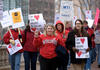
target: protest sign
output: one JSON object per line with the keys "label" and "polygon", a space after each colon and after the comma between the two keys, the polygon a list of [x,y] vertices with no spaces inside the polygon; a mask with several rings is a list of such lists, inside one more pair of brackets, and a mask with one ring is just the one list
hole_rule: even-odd
{"label": "protest sign", "polygon": [[10,55],[12,55],[16,53],[17,52],[22,49],[22,46],[19,40],[17,40],[19,39],[15,40],[15,45],[10,44],[8,45],[7,46],[8,51]]}
{"label": "protest sign", "polygon": [[86,52],[86,50],[88,47],[88,41],[87,37],[76,37],[75,40],[75,48],[79,50],[80,51],[76,53],[76,58],[89,58],[89,52]]}
{"label": "protest sign", "polygon": [[72,18],[73,22],[73,27],[75,27],[75,21],[77,20],[77,16],[75,16]]}
{"label": "protest sign", "polygon": [[9,13],[10,11],[10,15],[11,17],[13,22],[12,27],[15,28],[23,27],[24,25],[24,23],[22,15],[21,8],[17,8],[17,9],[10,10]]}
{"label": "protest sign", "polygon": [[30,24],[31,28],[36,28],[38,30],[42,30],[40,29],[44,28],[44,26],[46,23],[46,21],[44,19],[42,14],[30,14],[29,16]]}
{"label": "protest sign", "polygon": [[5,28],[11,26],[12,24],[11,16],[9,15],[8,11],[4,11],[3,14],[3,20],[1,22],[2,28]]}
{"label": "protest sign", "polygon": [[86,20],[88,23],[89,28],[91,28],[93,26],[94,20],[92,19],[86,19]]}
{"label": "protest sign", "polygon": [[54,25],[56,25],[56,21],[59,20],[60,20],[60,15],[61,14],[57,13],[55,15]]}
{"label": "protest sign", "polygon": [[63,19],[63,21],[71,21],[74,14],[73,3],[73,1],[61,1],[60,14],[60,19]]}
{"label": "protest sign", "polygon": [[88,19],[92,19],[92,14],[91,10],[87,10],[85,11],[85,15],[86,21]]}

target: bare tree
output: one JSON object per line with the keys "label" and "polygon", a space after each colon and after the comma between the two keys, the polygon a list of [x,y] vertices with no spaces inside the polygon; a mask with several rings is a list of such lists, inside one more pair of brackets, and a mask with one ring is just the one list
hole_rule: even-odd
{"label": "bare tree", "polygon": [[[100,8],[100,0],[78,0],[78,1],[80,5],[79,7],[80,7],[83,17],[84,18],[85,18],[85,14],[84,10],[91,10],[92,12],[92,18],[94,18],[96,12],[96,8]],[[76,6],[75,3],[74,6]]]}

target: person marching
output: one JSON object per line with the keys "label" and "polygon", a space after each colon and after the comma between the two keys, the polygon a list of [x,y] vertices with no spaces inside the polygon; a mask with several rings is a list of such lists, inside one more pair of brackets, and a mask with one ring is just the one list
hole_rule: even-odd
{"label": "person marching", "polygon": [[70,51],[71,62],[73,67],[73,70],[84,70],[85,63],[87,58],[84,59],[80,58],[82,59],[78,59],[75,57],[75,53],[78,53],[79,51],[79,50],[75,48],[75,37],[87,37],[88,39],[88,49],[87,47],[86,52],[90,52],[89,51],[91,47],[91,39],[90,39],[88,34],[83,28],[83,24],[82,20],[78,19],[75,21],[75,27],[70,33],[69,31],[68,37],[66,43],[66,44]]}
{"label": "person marching", "polygon": [[40,48],[40,55],[39,59],[40,63],[40,70],[56,70],[57,66],[57,56],[56,51],[55,51],[58,44],[63,45],[61,40],[60,37],[56,36],[55,33],[55,29],[54,25],[50,23],[51,24],[47,24],[45,30],[44,29],[44,34],[40,35],[39,37],[38,32],[39,31],[35,31],[35,33],[34,37],[35,37],[33,41],[33,45]]}
{"label": "person marching", "polygon": [[[24,30],[22,35],[23,43],[24,56],[25,66],[25,70],[31,70],[29,69],[33,70],[36,70],[36,66],[37,58],[38,51],[37,47],[33,46],[34,32],[36,29],[31,27],[31,23],[30,25],[28,20],[28,25],[27,25],[25,30]],[[30,67],[31,67],[31,68],[30,69]]]}
{"label": "person marching", "polygon": [[[4,34],[3,40],[5,44],[10,44],[11,43],[12,45],[15,45],[15,40],[18,39],[20,40],[21,39],[21,35],[19,35],[18,28],[15,29],[10,29],[11,32],[12,33],[12,36],[11,35],[9,31],[7,33]],[[11,55],[9,54],[9,61],[11,66],[11,70],[20,70],[20,60],[21,60],[21,55],[23,51],[23,49],[20,50],[17,52],[15,54]],[[20,30],[21,33],[22,34],[22,31]],[[12,37],[13,37],[13,38]]]}
{"label": "person marching", "polygon": [[[67,36],[69,32],[68,30],[64,30],[64,28],[65,28],[63,23],[59,20],[56,22],[55,29],[56,27],[56,32],[57,36],[60,36],[62,38],[63,42],[65,48],[67,49],[65,45],[65,42],[67,38]],[[60,67],[58,67],[58,70],[67,70],[68,58],[70,56],[67,55],[65,59],[65,57],[61,57],[66,60],[66,64],[62,63],[62,65],[60,62]],[[64,60],[64,62],[65,62],[65,61]]]}
{"label": "person marching", "polygon": [[99,25],[98,23],[97,28],[95,32],[95,40],[97,51],[97,56],[98,54],[97,58],[98,68],[100,68],[100,23]]}
{"label": "person marching", "polygon": [[95,39],[94,30],[91,28],[89,28],[88,23],[85,19],[83,22],[83,26],[85,30],[86,30],[90,37],[91,38],[92,46],[91,45],[92,49],[88,52],[90,53],[90,58],[88,58],[85,66],[85,70],[90,70],[91,68],[91,63],[93,63],[96,59],[96,51],[94,39]]}

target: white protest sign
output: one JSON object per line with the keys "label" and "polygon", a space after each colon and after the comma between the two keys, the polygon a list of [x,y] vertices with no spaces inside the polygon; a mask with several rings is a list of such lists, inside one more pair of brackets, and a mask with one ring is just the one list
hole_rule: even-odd
{"label": "white protest sign", "polygon": [[75,48],[79,50],[78,54],[77,52],[76,54],[76,58],[89,58],[89,52],[86,53],[86,49],[88,48],[88,41],[87,37],[76,37],[75,40]]}
{"label": "white protest sign", "polygon": [[77,20],[77,16],[75,16],[72,18],[73,22],[73,27],[75,27],[75,21]]}
{"label": "white protest sign", "polygon": [[86,19],[86,20],[88,23],[89,28],[91,28],[93,26],[94,22],[94,20],[90,19]]}
{"label": "white protest sign", "polygon": [[85,14],[86,19],[92,19],[92,14],[91,10],[87,10],[86,9]]}
{"label": "white protest sign", "polygon": [[74,14],[73,3],[73,1],[61,1],[60,12],[60,19],[63,19],[65,21],[71,21]]}
{"label": "white protest sign", "polygon": [[89,57],[89,52],[86,53],[86,50],[80,50],[78,51],[80,52],[76,53],[76,57],[77,59],[80,58],[89,58],[90,56]]}
{"label": "white protest sign", "polygon": [[54,23],[56,26],[56,21],[59,20],[60,20],[60,14],[58,12],[56,15],[55,13],[55,18]]}
{"label": "white protest sign", "polygon": [[6,12],[3,12],[3,20],[1,22],[2,27],[5,28],[11,26],[12,24],[11,16],[9,15],[8,11],[4,11]]}
{"label": "white protest sign", "polygon": [[3,0],[0,0],[0,20],[4,19],[3,18]]}
{"label": "white protest sign", "polygon": [[42,14],[30,14],[29,16],[30,24],[32,28],[36,28],[38,30],[42,30],[40,29],[45,27],[43,26],[47,23],[46,22],[44,19]]}
{"label": "white protest sign", "polygon": [[21,8],[17,8],[17,9],[10,10],[9,13],[10,11],[10,15],[11,17],[13,22],[12,27],[15,28],[23,27],[24,25],[24,23],[22,15]]}
{"label": "white protest sign", "polygon": [[8,49],[10,55],[12,55],[22,49],[22,46],[19,40],[17,40],[19,39],[15,40],[15,46],[14,46],[11,44],[7,45],[7,49]]}

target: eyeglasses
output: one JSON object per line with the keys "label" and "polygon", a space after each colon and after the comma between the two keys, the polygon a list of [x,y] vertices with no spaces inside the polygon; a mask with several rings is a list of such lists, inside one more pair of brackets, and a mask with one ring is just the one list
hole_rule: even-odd
{"label": "eyeglasses", "polygon": [[80,23],[75,23],[78,24],[82,24]]}

